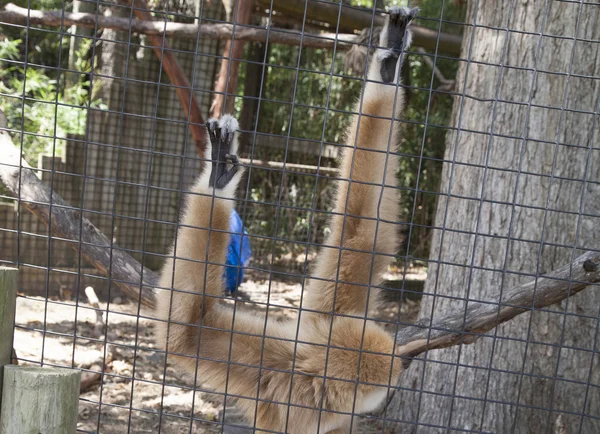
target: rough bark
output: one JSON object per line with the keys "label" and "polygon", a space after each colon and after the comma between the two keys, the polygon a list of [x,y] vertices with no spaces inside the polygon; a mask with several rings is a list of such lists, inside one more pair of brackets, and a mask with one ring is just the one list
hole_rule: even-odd
{"label": "rough bark", "polygon": [[[446,162],[441,183],[443,193],[438,208],[433,239],[430,268],[422,302],[421,317],[441,318],[451,312],[463,312],[477,300],[505,300],[507,289],[553,269],[599,241],[598,218],[600,207],[600,155],[598,151],[597,113],[600,88],[600,45],[591,41],[600,39],[600,8],[577,3],[539,1],[521,2],[505,0],[492,3],[470,1],[467,21],[472,24],[522,30],[531,34],[467,27],[461,58],[501,65],[505,67],[462,63],[457,77],[458,91],[466,96],[455,100],[453,126],[460,128],[447,136]],[[600,432],[600,409],[598,357],[594,358],[600,301],[599,291],[594,287],[544,311],[535,310],[497,328],[490,338],[483,338],[474,344],[429,353],[411,366],[400,380],[401,389],[396,393],[384,416],[406,423],[393,429],[403,432],[439,432],[454,429],[504,433]]]}

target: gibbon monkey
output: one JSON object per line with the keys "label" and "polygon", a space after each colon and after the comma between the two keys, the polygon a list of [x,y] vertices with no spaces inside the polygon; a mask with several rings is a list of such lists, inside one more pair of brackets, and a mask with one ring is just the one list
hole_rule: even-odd
{"label": "gibbon monkey", "polygon": [[402,96],[397,84],[403,51],[410,45],[411,35],[407,29],[418,9],[392,8],[381,33],[379,45],[371,59],[363,98],[347,134],[348,145],[343,156],[330,234],[321,249],[302,306],[295,319],[286,322],[240,310],[219,302],[223,289],[222,276],[229,236],[229,218],[242,172],[238,166],[236,133],[239,123],[229,115],[208,122],[210,144],[206,158],[211,159],[185,198],[185,206],[175,244],[161,273],[157,307],[159,344],[168,351],[168,356],[215,390],[237,398],[239,404],[258,431],[298,433],[344,433],[349,431],[352,415],[374,410],[385,400],[390,386],[401,372],[401,360],[394,356],[394,340],[382,327],[366,319],[368,306],[375,302],[377,291],[372,285],[378,285],[399,244],[395,221],[399,214],[396,181],[397,158],[389,150],[397,143],[398,127],[392,120],[402,108]]}

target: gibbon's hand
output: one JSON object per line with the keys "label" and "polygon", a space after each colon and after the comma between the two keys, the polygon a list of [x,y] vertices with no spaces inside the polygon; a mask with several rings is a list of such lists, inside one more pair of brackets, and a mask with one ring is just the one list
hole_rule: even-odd
{"label": "gibbon's hand", "polygon": [[409,9],[405,7],[392,7],[389,11],[389,19],[387,22],[387,41],[386,46],[389,50],[379,52],[378,55],[380,62],[380,74],[384,83],[392,83],[395,78],[396,69],[399,57],[402,55],[403,50],[409,47],[411,42],[411,33],[406,31],[409,24],[418,15],[418,8]]}
{"label": "gibbon's hand", "polygon": [[238,157],[234,154],[237,150],[231,149],[238,127],[237,121],[229,115],[224,115],[221,120],[211,119],[208,122],[208,132],[212,147],[212,168],[209,180],[209,187],[214,187],[218,189],[222,189],[228,185],[238,170],[239,166]]}

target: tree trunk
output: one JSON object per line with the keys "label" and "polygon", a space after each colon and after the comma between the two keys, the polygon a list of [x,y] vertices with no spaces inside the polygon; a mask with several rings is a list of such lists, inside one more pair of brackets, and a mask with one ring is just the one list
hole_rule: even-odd
{"label": "tree trunk", "polygon": [[[452,126],[461,129],[448,134],[445,162],[441,190],[435,226],[429,272],[421,307],[421,317],[439,318],[445,313],[467,308],[467,300],[503,300],[503,291],[569,261],[582,250],[600,241],[600,188],[600,143],[596,126],[600,91],[600,43],[600,14],[599,7],[577,3],[503,0],[487,2],[472,0],[468,12],[468,23],[500,29],[466,27],[461,58],[488,64],[462,62],[457,80],[460,95],[455,102]],[[600,372],[596,350],[600,294],[596,286],[547,309],[523,315],[493,331],[473,345],[433,351],[413,363],[400,379],[400,387],[383,417],[402,422],[402,428],[385,424],[395,432],[439,432],[453,429],[505,433],[600,433]],[[527,32],[506,34],[506,28]]]}

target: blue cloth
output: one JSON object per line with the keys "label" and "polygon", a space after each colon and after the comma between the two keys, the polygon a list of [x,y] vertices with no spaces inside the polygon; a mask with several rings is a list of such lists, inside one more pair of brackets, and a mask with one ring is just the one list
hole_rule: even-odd
{"label": "blue cloth", "polygon": [[226,290],[231,293],[235,292],[239,285],[243,281],[244,273],[244,267],[250,259],[252,253],[250,245],[250,241],[246,230],[243,226],[242,220],[235,210],[233,210],[230,217],[230,229],[231,235],[228,247],[226,261],[226,266],[223,276]]}

